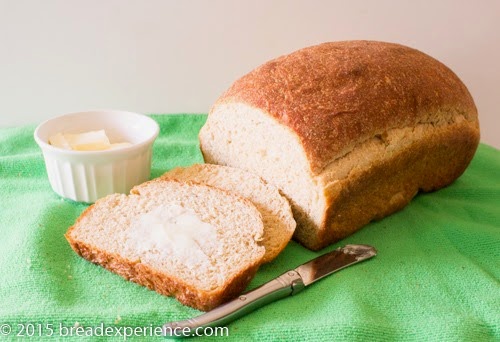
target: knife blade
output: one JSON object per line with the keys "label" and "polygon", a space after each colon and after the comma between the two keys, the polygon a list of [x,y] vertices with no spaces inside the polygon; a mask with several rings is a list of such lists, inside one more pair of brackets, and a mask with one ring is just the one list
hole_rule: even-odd
{"label": "knife blade", "polygon": [[166,323],[163,327],[163,334],[167,336],[179,337],[186,336],[191,336],[193,332],[200,328],[223,326],[259,308],[279,299],[296,294],[311,284],[337,271],[375,256],[377,252],[374,247],[367,245],[358,245],[350,244],[320,256],[284,273],[278,277],[253,290],[241,295],[237,298],[210,311],[199,316],[186,320]]}

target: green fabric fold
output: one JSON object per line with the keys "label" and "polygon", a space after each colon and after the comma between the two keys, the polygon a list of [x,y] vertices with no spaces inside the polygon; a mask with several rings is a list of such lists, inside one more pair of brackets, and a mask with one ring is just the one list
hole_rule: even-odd
{"label": "green fabric fold", "polygon": [[[420,341],[500,341],[500,151],[481,143],[471,164],[462,177],[448,187],[433,193],[420,194],[403,210],[380,221],[372,223],[348,238],[318,253],[310,251],[293,241],[273,263],[261,267],[249,288],[253,288],[318,255],[347,243],[359,243],[374,245],[380,252],[375,258],[339,272],[312,285],[299,294],[271,304],[229,325],[229,340],[255,340]],[[41,152],[33,139],[34,125],[0,129],[0,334],[12,330],[7,339],[16,339],[16,334],[34,328],[33,338],[48,337],[50,326],[54,330],[50,338],[58,338],[71,327],[97,327],[101,324],[112,329],[130,327],[154,328],[168,321],[194,317],[199,312],[111,273],[80,258],[72,251],[63,235],[87,205],[61,199],[50,189]],[[197,133],[206,120],[206,115],[151,115],[162,127],[153,152],[152,178],[174,167],[203,162],[198,145]],[[115,336],[115,340],[123,340],[123,336]]]}

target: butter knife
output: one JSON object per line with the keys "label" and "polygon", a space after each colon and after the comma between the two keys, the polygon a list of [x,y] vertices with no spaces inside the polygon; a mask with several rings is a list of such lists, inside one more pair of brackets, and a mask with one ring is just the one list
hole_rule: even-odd
{"label": "butter knife", "polygon": [[223,326],[255,310],[272,302],[291,295],[295,295],[309,285],[335,272],[352,265],[375,256],[377,252],[373,246],[348,244],[333,251],[322,255],[289,271],[251,291],[241,295],[237,298],[197,317],[186,320],[166,323],[163,327],[163,334],[169,336],[189,336],[199,328]]}

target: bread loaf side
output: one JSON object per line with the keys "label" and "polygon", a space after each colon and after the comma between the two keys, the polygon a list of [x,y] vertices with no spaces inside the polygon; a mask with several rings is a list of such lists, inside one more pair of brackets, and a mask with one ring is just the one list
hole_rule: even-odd
{"label": "bread loaf side", "polygon": [[200,134],[200,146],[206,162],[238,167],[256,173],[269,182],[275,184],[290,201],[297,224],[295,238],[310,249],[319,249],[354,232],[371,221],[382,218],[404,207],[420,191],[432,191],[448,185],[461,175],[473,157],[479,141],[479,127],[476,107],[466,87],[452,71],[440,62],[417,50],[397,44],[368,41],[347,41],[323,44],[303,49],[264,64],[235,82],[215,103]]}

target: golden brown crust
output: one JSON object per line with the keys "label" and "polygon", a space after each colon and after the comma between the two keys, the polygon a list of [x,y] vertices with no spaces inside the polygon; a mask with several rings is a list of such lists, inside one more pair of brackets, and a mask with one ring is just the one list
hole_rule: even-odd
{"label": "golden brown crust", "polygon": [[325,189],[325,195],[327,199],[327,209],[322,225],[315,235],[306,235],[297,237],[303,245],[311,249],[318,250],[353,233],[371,221],[380,219],[404,208],[419,191],[427,192],[439,189],[451,183],[463,173],[471,160],[478,144],[479,134],[477,125],[464,121],[453,125],[440,127],[430,136],[426,136],[414,144],[389,158],[364,170],[359,170],[330,188]]}
{"label": "golden brown crust", "polygon": [[477,121],[477,111],[472,98],[466,87],[452,71],[440,62],[417,50],[397,44],[369,41],[343,41],[323,44],[303,49],[268,62],[236,81],[215,105],[230,102],[243,102],[260,109],[293,131],[301,142],[309,161],[312,174],[319,174],[327,165],[353,148],[355,144],[393,128],[413,126],[420,122],[433,122],[430,112],[449,117],[460,114],[470,121]]}
{"label": "golden brown crust", "polygon": [[176,298],[181,303],[203,311],[208,311],[236,297],[243,292],[259,268],[259,263],[250,266],[244,271],[236,275],[222,287],[212,291],[205,291],[194,288],[173,276],[165,274],[137,261],[128,260],[118,255],[106,252],[80,241],[73,239],[71,232],[74,227],[73,225],[65,235],[71,247],[77,254],[91,262],[99,265],[119,275],[125,279],[137,283],[166,296],[171,296]]}

